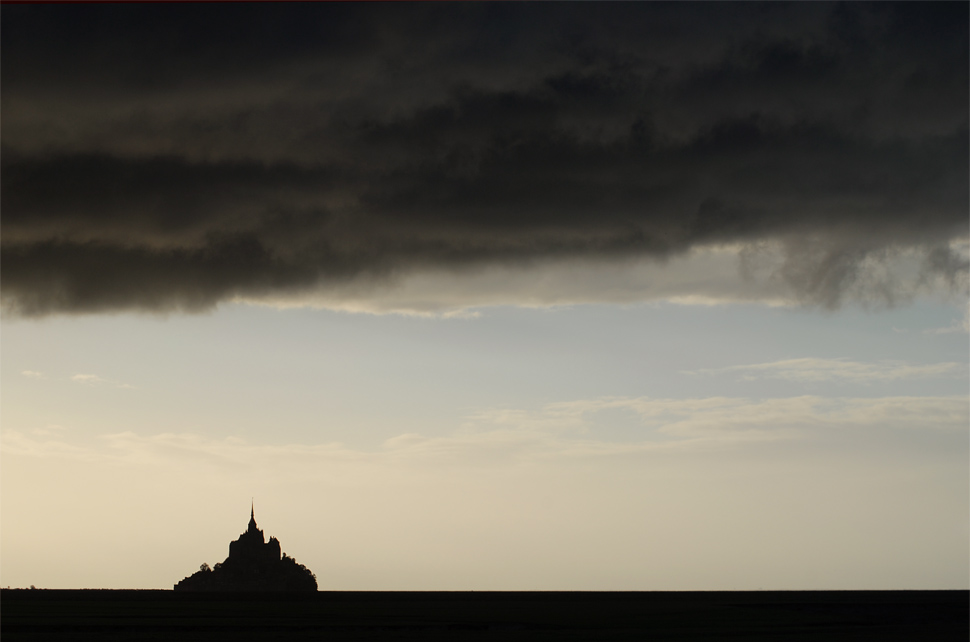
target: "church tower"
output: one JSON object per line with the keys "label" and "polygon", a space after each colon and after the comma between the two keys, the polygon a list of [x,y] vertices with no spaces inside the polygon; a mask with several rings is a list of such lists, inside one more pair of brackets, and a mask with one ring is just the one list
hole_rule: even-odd
{"label": "church tower", "polygon": [[268,543],[264,538],[264,532],[257,527],[253,501],[247,530],[229,544],[229,555],[223,563],[217,563],[211,570],[205,565],[196,573],[184,579],[175,586],[175,590],[266,591],[317,590],[317,585],[313,573],[289,557],[283,557],[279,540],[275,537],[270,537]]}
{"label": "church tower", "polygon": [[254,501],[251,507],[251,518],[248,525],[248,533],[254,534],[258,532],[258,528],[255,520],[254,513]]}
{"label": "church tower", "polygon": [[251,507],[251,514],[247,529],[238,539],[230,542],[229,548],[230,558],[255,560],[260,559],[274,559],[279,560],[281,556],[280,545],[274,537],[267,544],[263,531],[258,528],[255,518],[254,503]]}

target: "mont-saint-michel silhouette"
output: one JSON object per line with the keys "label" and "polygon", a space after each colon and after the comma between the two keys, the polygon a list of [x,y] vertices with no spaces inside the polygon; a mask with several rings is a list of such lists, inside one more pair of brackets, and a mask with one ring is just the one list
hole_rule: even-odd
{"label": "mont-saint-michel silhouette", "polygon": [[253,505],[247,530],[229,544],[229,555],[223,563],[216,563],[213,567],[203,564],[197,572],[183,579],[174,586],[175,591],[317,591],[316,576],[307,568],[281,551],[280,543],[275,537],[265,540],[263,531],[257,527]]}

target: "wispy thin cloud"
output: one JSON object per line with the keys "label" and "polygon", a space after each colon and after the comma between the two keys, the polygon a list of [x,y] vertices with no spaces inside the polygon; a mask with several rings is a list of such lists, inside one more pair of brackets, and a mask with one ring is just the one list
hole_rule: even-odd
{"label": "wispy thin cloud", "polygon": [[897,361],[861,362],[844,359],[800,358],[765,363],[741,365],[718,368],[686,371],[686,374],[699,375],[714,375],[726,373],[739,373],[744,380],[768,379],[780,379],[799,382],[843,382],[864,383],[961,376],[967,373],[967,365],[955,362],[949,362],[915,365]]}
{"label": "wispy thin cloud", "polygon": [[45,378],[43,372],[28,370],[24,370],[20,373],[25,377],[33,379],[41,379]]}
{"label": "wispy thin cloud", "polygon": [[941,334],[964,333],[970,333],[970,303],[964,308],[964,311],[962,319],[956,320],[950,325],[945,327],[929,329],[924,331],[925,334]]}
{"label": "wispy thin cloud", "polygon": [[92,374],[76,374],[71,377],[71,380],[79,383],[88,384],[98,384],[106,382],[104,379],[96,375]]}
{"label": "wispy thin cloud", "polygon": [[[165,433],[145,436],[127,432],[103,435],[95,445],[77,445],[62,439],[38,439],[10,429],[1,435],[4,453],[40,457],[64,457],[106,461],[122,464],[160,465],[178,462],[218,469],[258,469],[288,475],[314,475],[322,469],[364,472],[375,467],[418,466],[481,466],[534,465],[567,461],[649,457],[741,449],[757,444],[814,441],[820,443],[854,432],[878,431],[878,440],[885,441],[895,431],[937,435],[962,435],[970,419],[970,405],[966,396],[928,397],[829,398],[804,396],[778,399],[714,398],[672,399],[632,398],[602,398],[549,404],[535,410],[494,409],[476,413],[451,434],[430,437],[409,432],[387,440],[379,450],[368,451],[336,443],[308,444],[257,444],[241,438],[213,439],[190,433]],[[596,412],[620,408],[630,410],[639,417],[643,431],[633,440],[617,442],[598,434],[591,421]],[[907,438],[905,448],[913,448],[912,440]]]}
{"label": "wispy thin cloud", "polygon": [[105,385],[121,388],[130,389],[135,388],[132,385],[119,381],[104,378],[94,374],[76,374],[70,377],[71,380],[77,383],[94,386]]}
{"label": "wispy thin cloud", "polygon": [[66,429],[65,427],[60,425],[54,424],[49,424],[45,427],[37,427],[31,430],[33,434],[41,436],[48,436],[60,433]]}

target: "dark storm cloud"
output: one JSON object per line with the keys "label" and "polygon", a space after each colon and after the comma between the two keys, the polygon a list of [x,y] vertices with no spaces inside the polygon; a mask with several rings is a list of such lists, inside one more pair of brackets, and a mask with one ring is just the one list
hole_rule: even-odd
{"label": "dark storm cloud", "polygon": [[913,250],[925,256],[924,269],[963,285],[967,262],[949,249],[950,240],[968,235],[968,10],[966,4],[639,4],[334,5],[200,5],[4,6],[2,10],[2,292],[5,309],[28,315],[68,311],[203,309],[235,296],[261,297],[361,279],[390,279],[420,268],[445,269],[575,258],[669,257],[707,244],[778,242],[788,251],[779,275],[804,301],[834,307],[860,279],[860,264],[895,250]]}

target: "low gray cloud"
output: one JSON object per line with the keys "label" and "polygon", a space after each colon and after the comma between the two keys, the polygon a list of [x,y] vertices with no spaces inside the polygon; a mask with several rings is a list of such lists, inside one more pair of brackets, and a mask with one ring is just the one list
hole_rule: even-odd
{"label": "low gray cloud", "polygon": [[952,247],[968,234],[968,11],[961,4],[642,5],[267,5],[9,6],[3,7],[2,240],[2,294],[4,311],[27,315],[122,310],[206,310],[224,300],[294,298],[310,291],[331,299],[352,284],[392,284],[419,271],[467,272],[496,266],[527,270],[550,262],[668,260],[701,248],[727,244],[744,248],[739,265],[744,274],[765,242],[784,249],[784,259],[770,274],[797,300],[834,309],[848,299],[899,301],[899,287],[869,267],[900,254],[918,257],[926,281],[963,293],[967,286],[967,258]]}
{"label": "low gray cloud", "polygon": [[901,362],[885,361],[874,363],[855,362],[846,359],[798,358],[766,363],[732,366],[714,369],[705,369],[688,372],[688,374],[702,374],[739,373],[744,379],[777,378],[793,381],[815,383],[829,381],[856,383],[886,382],[907,379],[933,378],[966,376],[966,365],[954,362],[923,364],[912,364]]}

